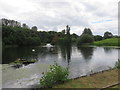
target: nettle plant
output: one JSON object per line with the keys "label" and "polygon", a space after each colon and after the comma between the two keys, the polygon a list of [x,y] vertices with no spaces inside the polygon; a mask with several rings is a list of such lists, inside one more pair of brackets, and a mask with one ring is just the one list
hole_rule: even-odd
{"label": "nettle plant", "polygon": [[54,85],[63,83],[69,80],[68,78],[69,74],[68,68],[64,68],[56,63],[54,64],[56,65],[51,65],[49,71],[45,73],[43,73],[43,76],[40,80],[40,85],[45,88],[52,87]]}

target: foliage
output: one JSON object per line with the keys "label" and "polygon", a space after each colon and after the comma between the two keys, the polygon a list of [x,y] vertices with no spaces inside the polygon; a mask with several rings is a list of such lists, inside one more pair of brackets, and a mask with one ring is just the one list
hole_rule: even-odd
{"label": "foliage", "polygon": [[71,43],[71,38],[66,36],[64,37],[59,38],[59,44],[63,44],[66,45]]}
{"label": "foliage", "polygon": [[91,29],[87,28],[85,28],[82,34],[85,34],[92,35],[92,33]]}
{"label": "foliage", "polygon": [[74,33],[71,35],[72,42],[75,42],[76,43],[79,36]]}
{"label": "foliage", "polygon": [[114,37],[113,36],[112,33],[107,31],[107,32],[104,33],[104,37],[105,39],[110,38]]}
{"label": "foliage", "polygon": [[50,68],[51,69],[47,72],[42,74],[44,75],[43,76],[40,80],[40,85],[43,87],[51,87],[55,84],[59,84],[69,80],[68,77],[69,73],[68,68],[63,68],[56,63],[55,65],[51,65]]}
{"label": "foliage", "polygon": [[82,34],[78,39],[77,41],[77,45],[85,44],[88,43],[92,43],[94,40],[94,36],[93,38],[92,32],[89,28],[85,28]]}
{"label": "foliage", "polygon": [[37,31],[37,27],[35,26],[34,26],[30,29]]}
{"label": "foliage", "polygon": [[4,45],[14,45],[23,46],[40,45],[42,43],[51,43],[51,42],[56,34],[57,34],[57,32],[51,31],[47,32],[43,31],[38,31],[25,28],[19,27],[4,26],[2,28],[2,37]]}
{"label": "foliage", "polygon": [[102,46],[120,46],[120,41],[119,43],[120,38],[108,38],[110,39],[106,39],[99,41],[97,41],[93,42],[93,45]]}
{"label": "foliage", "polygon": [[99,35],[95,35],[97,36],[94,36],[94,40],[97,41],[103,40],[103,37]]}
{"label": "foliage", "polygon": [[71,38],[70,32],[70,28],[67,24],[66,29],[66,34],[61,33],[64,34],[60,37],[59,38],[59,44],[62,44],[67,45],[71,44],[72,39]]}
{"label": "foliage", "polygon": [[2,35],[3,41],[5,45],[17,45],[21,46],[30,45],[40,45],[41,41],[40,43],[40,37],[38,36],[38,32],[36,31],[34,31],[27,29],[19,27],[13,27],[7,26],[3,26],[2,29]]}
{"label": "foliage", "polygon": [[86,34],[81,35],[78,39],[77,44],[79,45],[87,43],[92,43],[94,41],[94,37],[90,35]]}
{"label": "foliage", "polygon": [[[11,20],[5,19],[4,18],[0,20],[2,20],[2,34],[3,46],[10,45],[26,46],[37,45],[43,44],[46,43],[58,44],[58,42],[61,43],[66,44],[70,44],[72,42],[76,42],[74,43],[78,42],[78,45],[84,43],[90,43],[94,41],[94,40],[97,41],[103,40],[103,37],[99,35],[94,36],[94,39],[93,36],[91,29],[87,28],[85,28],[81,36],[79,37],[78,35],[74,34],[70,34],[70,28],[71,30],[70,26],[67,25],[65,30],[64,28],[61,32],[49,31],[37,31],[37,26],[35,26],[31,27],[31,30],[30,28],[27,24],[23,23],[22,25],[21,23],[14,20]],[[110,38],[114,37],[117,38],[119,37],[120,39],[120,36],[113,36],[111,32],[105,32],[104,35],[104,39]]]}
{"label": "foliage", "polygon": [[118,58],[118,60],[115,64],[115,68],[116,68],[120,69],[120,60]]}

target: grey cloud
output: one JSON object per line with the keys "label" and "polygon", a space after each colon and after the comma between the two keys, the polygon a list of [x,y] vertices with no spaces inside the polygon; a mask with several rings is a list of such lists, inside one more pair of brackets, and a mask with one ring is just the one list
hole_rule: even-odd
{"label": "grey cloud", "polygon": [[[94,13],[92,14],[99,17],[103,17],[111,15],[109,14],[111,13],[106,12],[104,7],[104,9],[103,10],[104,5],[99,2],[96,2],[93,4],[86,2],[82,2],[82,3],[85,7],[85,11],[88,12]],[[109,7],[108,6],[108,8],[109,8]]]}
{"label": "grey cloud", "polygon": [[[25,23],[29,25],[30,25],[30,27],[35,25],[36,26],[40,29],[45,30],[53,30],[58,31],[59,27],[66,27],[64,26],[69,25],[72,27],[81,27],[84,29],[83,27],[87,27],[91,26],[88,24],[92,22],[90,20],[94,19],[94,17],[98,19],[104,17],[109,16],[110,18],[108,19],[112,19],[113,17],[113,15],[115,19],[116,15],[115,13],[115,17],[110,11],[109,13],[102,9],[101,10],[102,4],[98,3],[98,5],[95,3],[91,3],[78,0],[69,0],[71,1],[66,0],[62,1],[64,0],[55,1],[57,0],[25,0],[27,5],[27,2],[30,2],[30,4],[29,6],[32,4],[35,4],[32,6],[32,10],[31,11],[31,7],[25,7],[26,8],[30,8],[28,11],[24,10],[25,9],[19,6],[17,7],[11,5],[7,3],[3,3],[2,8],[1,8],[0,9],[1,13],[0,18],[9,17],[9,19],[14,19],[20,21],[21,23]],[[100,30],[99,28],[101,27],[97,27],[95,31],[94,29],[94,33],[100,32],[101,34],[103,31],[104,30],[98,31]],[[116,32],[115,28],[111,27],[111,31],[112,29],[115,34]],[[75,31],[75,33],[82,32],[78,29],[76,30]],[[20,3],[15,3],[16,5]],[[89,14],[92,14],[90,17]],[[109,7],[107,7],[108,9],[109,11]],[[105,2],[100,1],[103,3]],[[0,8],[1,6],[1,4],[0,3]],[[105,26],[100,26],[103,27]],[[20,10],[22,11],[19,11]]]}

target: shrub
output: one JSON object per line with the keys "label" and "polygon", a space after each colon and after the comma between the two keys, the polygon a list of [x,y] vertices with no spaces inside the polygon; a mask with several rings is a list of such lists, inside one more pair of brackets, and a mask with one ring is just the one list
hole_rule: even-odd
{"label": "shrub", "polygon": [[80,36],[77,43],[78,45],[86,43],[92,43],[94,41],[94,37],[90,35],[86,34],[84,34]]}
{"label": "shrub", "polygon": [[115,64],[115,68],[116,68],[120,69],[120,60],[118,58],[118,60]]}
{"label": "shrub", "polygon": [[94,40],[97,41],[103,40],[103,37],[99,35],[95,35],[97,36],[94,36]]}
{"label": "shrub", "polygon": [[68,77],[69,73],[68,68],[64,68],[60,66],[56,63],[55,65],[51,65],[50,68],[51,69],[47,72],[42,74],[44,75],[43,76],[40,80],[40,85],[45,88],[46,87],[51,87],[55,84],[59,84],[69,80]]}

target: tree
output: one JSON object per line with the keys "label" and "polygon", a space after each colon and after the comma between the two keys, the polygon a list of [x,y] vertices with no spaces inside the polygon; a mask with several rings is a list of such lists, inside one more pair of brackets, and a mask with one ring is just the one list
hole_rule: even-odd
{"label": "tree", "polygon": [[24,23],[22,25],[23,28],[28,29],[29,29],[29,26]]}
{"label": "tree", "polygon": [[79,45],[87,43],[92,43],[94,41],[94,37],[88,34],[84,34],[80,36],[77,43]]}
{"label": "tree", "polygon": [[65,30],[66,29],[62,30],[62,34],[65,34]]}
{"label": "tree", "polygon": [[72,42],[76,42],[78,37],[80,37],[74,33],[71,35],[72,41]]}
{"label": "tree", "polygon": [[17,27],[21,27],[21,23],[14,20],[9,20],[4,18],[0,20],[2,20],[2,26],[6,26]]}
{"label": "tree", "polygon": [[103,39],[103,37],[99,35],[95,35],[97,36],[94,36],[94,40],[97,41],[99,41]]}
{"label": "tree", "polygon": [[33,30],[37,31],[37,27],[35,26],[33,26],[32,29]]}
{"label": "tree", "polygon": [[82,34],[85,34],[92,35],[92,33],[91,29],[87,28],[85,28]]}
{"label": "tree", "polygon": [[105,39],[110,38],[114,37],[113,36],[113,34],[112,33],[107,31],[107,32],[104,33],[104,37]]}
{"label": "tree", "polygon": [[53,37],[53,38],[51,42],[53,44],[57,44],[59,40],[59,38],[57,34]]}
{"label": "tree", "polygon": [[93,38],[92,31],[88,28],[89,29],[85,28],[82,34],[78,39],[77,45],[78,44],[79,45],[87,43],[92,43],[94,40],[94,36]]}
{"label": "tree", "polygon": [[69,34],[70,36],[70,28],[67,24],[66,29],[66,34]]}
{"label": "tree", "polygon": [[72,38],[78,38],[78,35],[74,33],[70,36],[72,36]]}

